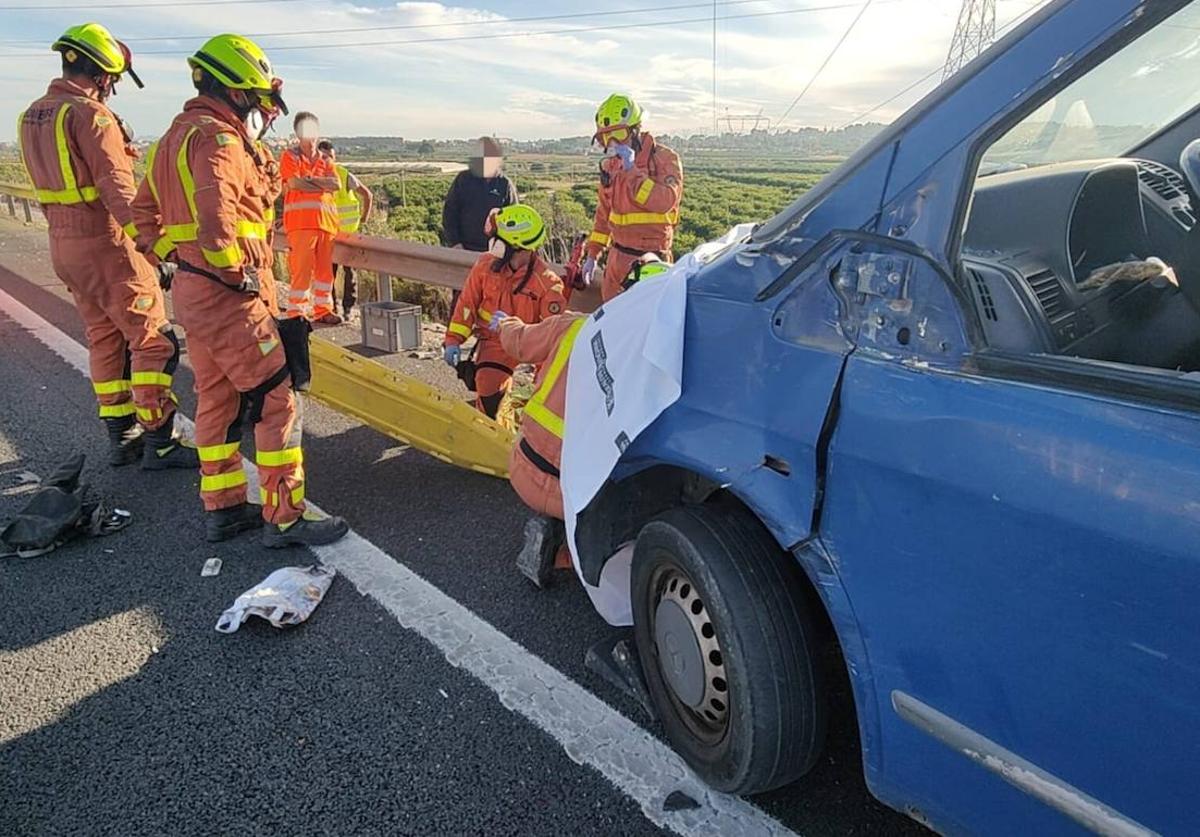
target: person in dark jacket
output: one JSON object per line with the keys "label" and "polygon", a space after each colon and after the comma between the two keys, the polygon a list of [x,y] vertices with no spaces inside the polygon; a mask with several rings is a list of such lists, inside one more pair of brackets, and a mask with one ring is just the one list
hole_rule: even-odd
{"label": "person in dark jacket", "polygon": [[[491,211],[520,202],[515,185],[502,171],[503,158],[500,144],[492,137],[482,137],[478,142],[475,156],[470,158],[468,170],[459,173],[453,182],[445,200],[443,210],[443,242],[445,246],[476,252],[485,252],[489,245],[489,238],[484,231],[486,221]],[[458,304],[459,291],[453,291],[449,311],[454,312]]]}
{"label": "person in dark jacket", "polygon": [[484,230],[486,219],[492,210],[519,203],[515,184],[502,171],[502,151],[498,142],[489,136],[479,139],[476,156],[470,158],[468,170],[460,173],[454,180],[445,200],[443,211],[443,241],[446,246],[480,252],[487,251],[489,242]]}

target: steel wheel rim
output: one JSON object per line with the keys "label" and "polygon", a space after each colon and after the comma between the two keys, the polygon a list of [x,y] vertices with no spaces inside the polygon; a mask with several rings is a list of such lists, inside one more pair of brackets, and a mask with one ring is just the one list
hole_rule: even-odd
{"label": "steel wheel rim", "polygon": [[[678,715],[693,734],[707,744],[713,744],[721,740],[728,730],[729,712],[728,680],[724,664],[724,656],[706,605],[688,574],[672,562],[667,562],[654,573],[650,590],[649,612],[654,618],[650,633],[656,653],[656,663],[666,692]],[[703,680],[701,697],[683,695],[675,690],[680,675],[669,668],[680,661],[676,655],[688,656],[690,652],[677,641],[672,648],[664,648],[661,643],[659,617],[663,607],[674,608],[684,615],[691,630],[690,637],[698,648]]]}

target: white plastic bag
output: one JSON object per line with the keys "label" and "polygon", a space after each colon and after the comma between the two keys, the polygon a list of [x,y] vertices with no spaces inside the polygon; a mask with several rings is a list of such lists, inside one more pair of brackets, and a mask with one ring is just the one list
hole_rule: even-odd
{"label": "white plastic bag", "polygon": [[335,570],[319,565],[305,567],[284,567],[273,572],[257,585],[240,595],[221,616],[216,625],[216,631],[224,633],[234,633],[249,616],[257,616],[267,620],[276,627],[285,627],[298,624],[306,620],[320,603],[336,575]]}

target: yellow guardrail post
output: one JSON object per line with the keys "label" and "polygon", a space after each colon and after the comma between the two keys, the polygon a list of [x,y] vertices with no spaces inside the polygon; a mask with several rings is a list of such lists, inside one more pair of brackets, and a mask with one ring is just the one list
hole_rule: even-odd
{"label": "yellow guardrail post", "polygon": [[309,395],[339,411],[357,418],[369,426],[451,464],[495,477],[507,478],[509,456],[516,436],[478,411],[463,400],[315,336],[310,345],[313,378]]}

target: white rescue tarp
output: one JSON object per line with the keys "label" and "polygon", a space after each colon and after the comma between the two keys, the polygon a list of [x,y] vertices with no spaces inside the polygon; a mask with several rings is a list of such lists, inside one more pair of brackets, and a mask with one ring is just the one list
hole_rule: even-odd
{"label": "white rescue tarp", "polygon": [[[681,390],[687,281],[705,264],[750,235],[753,225],[738,225],[719,240],[704,244],[684,257],[666,273],[642,281],[609,302],[587,320],[576,340],[568,366],[561,476],[567,538],[576,572],[583,581],[575,539],[576,518],[605,483],[624,449],[669,406],[679,398]],[[633,624],[629,587],[632,545],[624,545],[606,564],[597,587],[583,583],[598,613],[614,627]]]}

